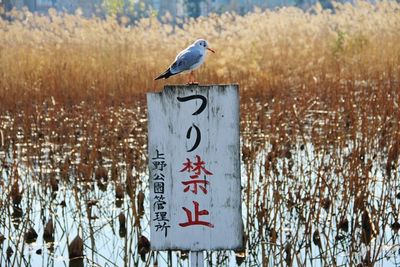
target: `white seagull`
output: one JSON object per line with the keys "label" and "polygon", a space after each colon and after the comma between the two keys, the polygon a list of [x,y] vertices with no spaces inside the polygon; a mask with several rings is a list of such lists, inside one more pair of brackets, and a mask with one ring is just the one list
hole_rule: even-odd
{"label": "white seagull", "polygon": [[182,51],[176,56],[175,60],[166,71],[159,75],[155,80],[162,79],[162,78],[166,79],[174,75],[185,72],[189,72],[189,84],[195,84],[194,78],[193,71],[199,67],[205,60],[206,54],[206,49],[214,53],[215,51],[208,47],[208,42],[203,39],[198,39],[191,45]]}

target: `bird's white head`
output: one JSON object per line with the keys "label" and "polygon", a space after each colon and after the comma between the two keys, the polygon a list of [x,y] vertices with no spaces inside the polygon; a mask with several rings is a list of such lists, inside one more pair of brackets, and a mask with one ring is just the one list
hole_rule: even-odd
{"label": "bird's white head", "polygon": [[202,49],[206,49],[214,53],[215,53],[215,51],[209,47],[208,42],[206,40],[202,39],[199,39],[195,41],[193,45],[196,47],[200,47]]}

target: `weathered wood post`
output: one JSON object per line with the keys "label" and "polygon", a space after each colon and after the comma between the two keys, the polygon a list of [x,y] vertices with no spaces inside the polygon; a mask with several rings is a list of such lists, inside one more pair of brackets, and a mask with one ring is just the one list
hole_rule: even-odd
{"label": "weathered wood post", "polygon": [[243,226],[241,214],[241,182],[240,159],[239,118],[239,102],[238,85],[211,85],[207,86],[193,85],[166,86],[161,93],[147,93],[148,111],[148,144],[150,188],[151,249],[156,250],[191,250],[191,266],[204,266],[203,250],[217,250],[238,249],[243,247]]}

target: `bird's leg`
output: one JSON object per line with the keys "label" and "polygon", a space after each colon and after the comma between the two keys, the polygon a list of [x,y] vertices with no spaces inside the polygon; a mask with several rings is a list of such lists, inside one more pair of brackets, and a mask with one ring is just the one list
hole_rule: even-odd
{"label": "bird's leg", "polygon": [[188,84],[193,84],[193,72],[192,70],[189,74],[189,79]]}
{"label": "bird's leg", "polygon": [[198,86],[199,83],[195,81],[195,76],[193,70],[192,72],[192,84],[197,84]]}
{"label": "bird's leg", "polygon": [[192,70],[189,74],[189,80],[188,84],[197,84],[199,83],[195,82],[194,74]]}

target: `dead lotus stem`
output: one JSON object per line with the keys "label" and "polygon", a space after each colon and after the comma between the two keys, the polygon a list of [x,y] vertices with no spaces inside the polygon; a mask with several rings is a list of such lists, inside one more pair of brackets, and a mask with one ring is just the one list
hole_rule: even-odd
{"label": "dead lotus stem", "polygon": [[[207,66],[199,71],[199,78],[206,83],[237,81],[241,87],[241,128],[243,168],[246,172],[248,180],[242,192],[246,211],[246,255],[237,254],[244,265],[277,266],[285,262],[299,266],[347,264],[353,266],[372,264],[379,260],[392,235],[391,242],[400,227],[397,207],[400,197],[398,190],[399,130],[398,55],[400,39],[393,26],[398,20],[399,3],[382,4],[357,3],[365,9],[361,11],[354,5],[339,5],[332,14],[321,11],[310,14],[295,8],[251,13],[244,17],[230,14],[204,18],[183,24],[190,36],[204,31],[214,46],[225,47],[224,41],[234,35],[239,38],[225,51],[208,60]],[[189,40],[181,40],[179,30],[159,39],[160,28],[173,26],[152,21],[152,25],[123,27],[111,19],[105,21],[71,15],[55,14],[51,22],[41,15],[31,14],[28,21],[17,14],[4,24],[5,30],[0,38],[3,54],[0,75],[6,73],[0,83],[0,154],[1,186],[7,193],[0,196],[0,206],[4,214],[0,219],[5,228],[3,248],[8,254],[0,259],[0,265],[6,265],[2,258],[9,258],[11,267],[23,264],[24,239],[12,240],[13,232],[24,236],[31,226],[38,226],[37,205],[62,210],[61,218],[58,212],[51,215],[69,242],[69,221],[64,219],[77,211],[73,223],[78,225],[80,234],[91,233],[86,219],[81,214],[85,207],[98,211],[97,205],[89,199],[101,199],[98,205],[123,198],[126,192],[130,199],[128,210],[117,212],[120,229],[118,240],[124,237],[126,259],[116,265],[134,265],[135,258],[130,253],[137,244],[142,225],[147,225],[146,216],[140,216],[146,207],[147,183],[139,181],[145,176],[147,166],[145,154],[147,149],[145,90],[161,88],[162,84],[148,83],[161,64]],[[223,252],[208,253],[210,259],[222,265],[232,263]],[[47,195],[42,202],[39,192],[49,185],[58,195]],[[46,224],[44,234],[54,237],[54,229]],[[160,252],[164,261],[175,262],[173,251],[167,257]],[[165,59],[155,52],[162,42]],[[250,29],[255,25],[262,27],[256,37]],[[121,43],[98,42],[106,39],[125,40]],[[129,165],[125,183],[120,177],[124,176],[124,164]],[[107,192],[109,183],[115,184],[115,191]],[[91,243],[87,242],[88,251],[97,252]],[[149,45],[146,56],[137,53]],[[95,214],[107,217],[106,208]],[[17,38],[22,43],[34,42],[29,46],[16,44]],[[144,245],[140,250],[150,261]],[[60,40],[57,50],[51,40]],[[321,250],[308,246],[314,242]],[[96,240],[96,246],[101,247],[101,238]],[[89,223],[101,224],[103,218]],[[173,83],[183,82],[177,76]],[[216,28],[218,33],[208,34]],[[239,64],[231,58],[241,59]]]}
{"label": "dead lotus stem", "polygon": [[3,130],[0,129],[0,140],[1,142],[0,143],[1,147],[4,147],[4,135]]}

